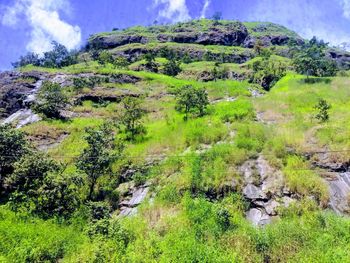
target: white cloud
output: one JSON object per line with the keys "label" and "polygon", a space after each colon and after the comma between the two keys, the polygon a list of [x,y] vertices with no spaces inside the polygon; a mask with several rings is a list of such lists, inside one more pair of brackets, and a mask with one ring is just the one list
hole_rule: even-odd
{"label": "white cloud", "polygon": [[160,18],[164,18],[173,22],[177,22],[184,21],[191,19],[191,16],[189,15],[189,11],[185,0],[154,0],[154,4],[157,6],[162,6],[162,8],[159,12],[158,15]]}
{"label": "white cloud", "polygon": [[211,2],[211,0],[205,0],[205,2],[203,8],[202,7],[200,18],[206,18],[206,13],[208,9]]}
{"label": "white cloud", "polygon": [[[299,33],[302,37],[310,39],[311,37],[315,36],[324,40],[332,45],[338,45],[344,42],[350,42],[350,35],[345,30],[330,23],[325,17],[327,17],[327,6],[320,6],[322,3],[318,1],[310,1],[298,0],[288,1],[266,0],[260,0],[250,13],[248,19],[252,21],[265,21],[274,22],[285,26]],[[349,4],[350,4],[350,0],[340,0]]]}
{"label": "white cloud", "polygon": [[62,20],[59,15],[59,11],[69,12],[70,8],[68,0],[15,0],[14,5],[5,8],[3,16],[1,18],[2,25],[13,26],[20,26],[22,19],[22,15],[25,20],[23,23],[27,23],[31,28],[30,37],[30,41],[27,45],[27,50],[30,51],[41,54],[46,51],[49,51],[52,47],[51,42],[56,41],[61,44],[65,45],[69,49],[73,49],[79,47],[81,40],[81,31],[78,26],[74,26]]}
{"label": "white cloud", "polygon": [[345,18],[350,19],[350,0],[341,0],[341,4],[343,9],[343,14]]}

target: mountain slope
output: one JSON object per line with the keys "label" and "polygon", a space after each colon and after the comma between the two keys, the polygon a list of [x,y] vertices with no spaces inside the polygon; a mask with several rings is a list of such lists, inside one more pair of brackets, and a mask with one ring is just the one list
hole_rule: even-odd
{"label": "mountain slope", "polygon": [[[5,261],[124,262],[307,262],[316,260],[322,262],[348,262],[350,222],[346,216],[349,211],[349,147],[348,142],[349,72],[338,68],[338,76],[326,77],[303,76],[295,72],[294,49],[301,48],[306,41],[288,29],[271,23],[243,23],[235,21],[219,21],[201,20],[173,25],[131,28],[92,36],[86,48],[79,53],[78,63],[60,68],[49,68],[27,65],[14,72],[0,73],[0,87],[2,116],[23,132],[34,149],[62,164],[59,171],[44,173],[43,179],[37,179],[40,169],[28,174],[22,158],[14,166],[14,175],[7,175],[0,190],[3,195],[0,217],[2,221],[0,240],[0,258]],[[98,155],[89,156],[92,171],[98,160],[104,163],[109,153],[118,155],[92,186],[90,176],[78,163],[91,142],[91,128],[95,128],[101,143],[111,135],[116,143],[122,142],[125,147],[93,148],[105,154],[101,160]],[[47,118],[32,107],[41,100],[45,81],[57,83],[69,102],[61,112],[61,118]],[[141,116],[135,123],[144,125],[131,140],[123,117],[128,99],[141,107],[134,109],[133,114]],[[319,104],[322,99],[332,106],[326,110],[329,120],[322,122],[316,117],[320,114]],[[21,175],[31,188],[26,192],[21,192]],[[181,110],[180,100],[192,103],[189,111]],[[331,57],[337,61],[350,56],[345,52]],[[203,109],[192,105],[205,100],[208,96],[208,103]],[[103,133],[103,123],[113,123],[108,133]],[[203,93],[181,93],[192,88]],[[23,222],[30,224],[24,229]]]}

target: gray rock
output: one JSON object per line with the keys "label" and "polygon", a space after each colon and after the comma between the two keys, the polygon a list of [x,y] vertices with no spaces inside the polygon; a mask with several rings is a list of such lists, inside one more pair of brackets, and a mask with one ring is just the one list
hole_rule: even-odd
{"label": "gray rock", "polygon": [[263,226],[270,223],[271,221],[271,217],[268,215],[266,213],[263,209],[256,208],[252,208],[247,212],[246,217],[253,225],[258,226]]}
{"label": "gray rock", "polygon": [[245,188],[244,186],[243,192],[244,196],[248,199],[252,200],[261,199],[267,199],[267,196],[263,193],[261,189],[256,186],[252,184],[248,184]]}

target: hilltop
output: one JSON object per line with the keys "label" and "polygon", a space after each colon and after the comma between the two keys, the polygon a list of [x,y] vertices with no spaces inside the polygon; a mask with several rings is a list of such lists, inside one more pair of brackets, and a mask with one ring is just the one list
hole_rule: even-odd
{"label": "hilltop", "polygon": [[92,35],[88,40],[86,47],[78,52],[70,52],[58,44],[41,58],[32,53],[20,58],[14,71],[0,73],[0,114],[3,124],[0,128],[0,191],[2,195],[0,210],[0,258],[5,261],[94,262],[290,262],[330,261],[347,262],[349,255],[350,222],[348,218],[350,190],[349,112],[350,54],[331,47],[317,39],[305,40],[294,32],[277,24],[203,19],[178,24],[135,27]]}

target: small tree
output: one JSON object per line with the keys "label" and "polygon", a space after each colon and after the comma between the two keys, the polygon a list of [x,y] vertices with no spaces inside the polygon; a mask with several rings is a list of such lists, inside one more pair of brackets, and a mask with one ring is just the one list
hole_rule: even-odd
{"label": "small tree", "polygon": [[143,101],[141,99],[132,97],[125,97],[122,101],[122,105],[123,109],[118,119],[118,126],[123,126],[127,136],[127,140],[134,140],[137,135],[146,135],[146,129],[143,124],[142,119],[146,112],[141,105]]}
{"label": "small tree", "polygon": [[37,191],[42,185],[43,180],[48,173],[58,171],[59,167],[57,163],[52,160],[47,158],[43,153],[31,152],[25,155],[16,163],[14,167],[14,171],[6,180],[6,184],[8,189],[11,193],[11,200],[13,207],[18,207],[25,204],[29,207],[33,199],[37,198]]}
{"label": "small tree", "polygon": [[164,65],[164,74],[171,76],[175,76],[179,74],[181,71],[180,62],[175,60],[176,59],[171,59],[166,63]]}
{"label": "small tree", "polygon": [[197,89],[190,85],[188,85],[181,88],[176,96],[177,98],[176,110],[180,111],[185,113],[184,119],[187,120],[188,118],[189,113],[194,112],[198,114],[199,116],[203,116],[205,113],[205,111],[209,102],[207,93],[205,89]]}
{"label": "small tree", "polygon": [[129,63],[127,59],[125,57],[121,56],[117,56],[113,61],[113,65],[117,68],[121,68],[122,69],[128,67]]}
{"label": "small tree", "polygon": [[253,49],[256,54],[260,56],[264,47],[263,42],[262,43],[261,39],[258,39],[255,43]]}
{"label": "small tree", "polygon": [[61,116],[60,112],[67,106],[68,100],[67,96],[63,93],[61,88],[59,84],[47,81],[43,83],[43,84],[38,94],[36,104],[34,104],[33,108],[35,112],[44,114],[48,118],[58,118]]}
{"label": "small tree", "polygon": [[9,125],[0,125],[0,190],[2,187],[3,181],[7,176],[13,172],[14,168],[14,164],[25,155],[28,151],[28,144],[25,138],[25,134],[21,131],[13,128]]}
{"label": "small tree", "polygon": [[297,72],[301,74],[307,75],[307,77],[312,76],[324,77],[331,76],[335,76],[337,69],[336,63],[332,60],[326,55],[327,43],[323,42],[322,40],[318,41],[315,37],[305,44],[299,49],[293,51],[294,53],[293,63]]}
{"label": "small tree", "polygon": [[119,142],[116,145],[113,132],[109,125],[104,124],[100,127],[96,129],[90,128],[86,128],[86,133],[85,140],[87,141],[88,145],[83,151],[79,157],[76,165],[78,169],[82,171],[86,174],[89,185],[88,199],[93,201],[93,195],[96,183],[99,178],[104,175],[111,171],[111,166],[113,162],[117,160],[120,156],[122,152],[123,148],[123,144]]}
{"label": "small tree", "polygon": [[105,50],[101,52],[100,52],[98,56],[97,60],[100,65],[104,66],[108,64],[113,64],[114,60],[112,54],[109,52]]}
{"label": "small tree", "polygon": [[321,122],[325,122],[329,120],[329,110],[331,109],[331,105],[325,100],[324,99],[320,99],[317,105],[316,104],[314,108],[319,111],[318,112],[315,117],[317,119]]}
{"label": "small tree", "polygon": [[155,61],[155,54],[153,52],[149,52],[144,55],[144,58],[146,61],[145,65],[146,69],[152,72],[158,72],[158,66],[156,62]]}
{"label": "small tree", "polygon": [[54,41],[52,42],[53,48],[51,51],[45,52],[41,62],[42,66],[46,67],[55,68],[59,68],[77,63],[77,52],[73,51],[70,52],[65,46]]}

